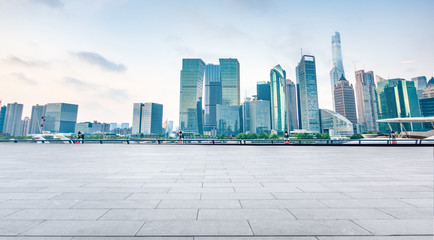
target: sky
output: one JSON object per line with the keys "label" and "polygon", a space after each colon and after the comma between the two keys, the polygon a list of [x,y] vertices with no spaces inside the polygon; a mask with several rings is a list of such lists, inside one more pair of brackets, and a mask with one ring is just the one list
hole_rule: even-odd
{"label": "sky", "polygon": [[354,84],[354,71],[363,69],[385,78],[410,78],[418,76],[434,77],[434,0],[365,0],[361,1],[333,0],[309,0],[303,1],[281,0],[136,0],[0,0],[0,98],[3,104],[17,102],[24,104],[23,116],[31,116],[31,105],[59,102],[79,104],[78,121],[132,122],[133,102],[154,102],[164,104],[164,119],[172,120],[178,125],[181,58],[201,58],[207,63],[218,64],[218,58],[237,58],[240,63],[241,94],[242,98],[256,94],[256,82],[269,80],[270,70],[279,63],[287,73],[287,78],[295,81],[295,68],[300,60],[301,53],[314,55],[316,60],[319,102],[320,108],[332,109],[329,73],[332,67],[331,36],[338,30],[341,35],[344,66],[347,79]]}

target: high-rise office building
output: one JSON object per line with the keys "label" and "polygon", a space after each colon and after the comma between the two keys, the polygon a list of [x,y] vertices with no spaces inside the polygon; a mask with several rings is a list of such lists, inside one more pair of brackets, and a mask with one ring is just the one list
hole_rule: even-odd
{"label": "high-rise office building", "polygon": [[427,80],[425,76],[418,76],[420,77],[415,77],[410,80],[414,82],[417,91],[418,99],[422,99],[423,97],[423,91],[427,86]]}
{"label": "high-rise office building", "polygon": [[2,106],[0,109],[0,133],[3,133],[4,124],[7,107],[6,106]]}
{"label": "high-rise office building", "polygon": [[334,89],[335,102],[335,106],[336,112],[342,115],[352,122],[353,124],[357,124],[357,117],[355,99],[353,86],[347,81],[343,75],[342,74],[341,78],[336,85]]}
{"label": "high-rise office building", "polygon": [[226,105],[230,106],[235,105],[240,105],[240,66],[238,60],[230,58],[228,59],[219,59],[220,67],[220,71],[222,91],[222,105]]}
{"label": "high-rise office building", "polygon": [[29,134],[38,134],[42,133],[42,129],[43,119],[42,119],[45,114],[45,105],[34,105],[36,106],[32,106],[32,110],[31,115],[29,127]]}
{"label": "high-rise office building", "polygon": [[45,105],[45,120],[46,118],[45,124],[43,130],[58,133],[75,133],[75,125],[77,121],[78,105],[73,104],[61,103],[50,103]]}
{"label": "high-rise office building", "polygon": [[334,88],[342,76],[346,77],[345,76],[342,58],[341,43],[340,34],[339,32],[335,32],[335,33],[332,37],[332,47],[333,65],[332,69],[330,72],[331,86],[331,90],[333,103],[333,107],[336,107],[335,103]]}
{"label": "high-rise office building", "polygon": [[377,119],[378,121],[377,106],[376,91],[376,87],[374,79],[374,73],[371,71],[365,72],[364,70],[360,70],[355,72],[356,83],[355,87],[356,91],[356,98],[358,114],[358,122],[365,125],[366,131],[378,131],[378,126]]}
{"label": "high-rise office building", "polygon": [[29,117],[25,117],[22,121],[21,119],[21,127],[20,134],[18,135],[23,136],[27,136],[29,132],[30,117],[29,119]]}
{"label": "high-rise office building", "polygon": [[257,100],[254,98],[246,99],[246,100],[243,104],[243,112],[242,116],[243,122],[243,131],[246,133],[255,133],[260,134],[264,132],[270,135],[271,130],[270,107],[269,101],[261,100]]}
{"label": "high-rise office building", "polygon": [[230,135],[235,136],[240,133],[242,129],[241,106],[231,105],[233,106],[221,105],[217,105],[216,111],[217,119],[217,134],[226,135]]}
{"label": "high-rise office building", "polygon": [[23,104],[21,104],[14,102],[16,103],[11,103],[7,105],[4,124],[3,131],[6,134],[8,134],[12,136],[20,136],[21,134],[21,121],[23,109]]}
{"label": "high-rise office building", "polygon": [[128,129],[129,127],[129,123],[121,123],[121,124],[120,128],[123,129]]}
{"label": "high-rise office building", "polygon": [[199,122],[202,114],[202,110],[198,111],[198,103],[202,96],[203,84],[203,80],[205,69],[205,63],[200,59],[183,59],[181,74],[180,87],[180,99],[179,126],[180,130],[189,133],[199,133],[200,125],[204,124]]}
{"label": "high-rise office building", "polygon": [[[420,117],[420,111],[416,88],[414,82],[403,79],[390,79],[388,80],[383,80],[377,83],[377,88],[376,88],[378,103],[378,119],[397,118],[416,117]],[[392,130],[396,132],[409,131],[418,131],[422,130],[422,125],[419,123],[403,123],[404,128],[398,123],[390,123]],[[388,123],[380,123],[379,128],[380,132],[386,133],[390,131]]]}
{"label": "high-rise office building", "polygon": [[220,66],[216,65],[208,64],[205,69],[205,83],[204,100],[205,98],[204,104],[205,108],[204,119],[204,131],[209,132],[215,133],[217,127],[216,114],[216,105],[222,104],[222,85],[220,73]]}
{"label": "high-rise office building", "polygon": [[297,118],[298,114],[297,102],[296,91],[296,86],[291,80],[287,79],[286,82],[286,90],[285,88],[286,96],[287,117],[288,122],[287,125],[289,131],[291,131],[295,129],[298,129],[298,122]]}
{"label": "high-rise office building", "polygon": [[318,103],[317,82],[315,61],[315,57],[308,55],[304,55],[296,68],[297,84],[298,91],[297,96],[298,96],[299,116],[299,128],[307,130],[311,132],[320,132],[320,123]]}
{"label": "high-rise office building", "polygon": [[432,77],[429,81],[426,88],[423,90],[422,95],[423,98],[434,98],[434,77]]}
{"label": "high-rise office building", "polygon": [[331,136],[335,136],[342,137],[349,136],[353,135],[354,130],[353,129],[353,123],[345,117],[342,115],[336,112],[326,109],[320,109],[321,128],[321,132],[324,134],[328,134]]}
{"label": "high-rise office building", "polygon": [[110,123],[110,131],[112,131],[116,129],[117,127],[118,129],[118,124],[116,123]]}
{"label": "high-rise office building", "polygon": [[286,85],[286,72],[282,69],[280,65],[276,65],[270,72],[270,88],[271,94],[270,92],[271,100],[271,120],[272,118],[271,125],[273,131],[274,129],[277,133],[282,134],[287,130],[287,120],[286,97],[285,91]]}
{"label": "high-rise office building", "polygon": [[270,87],[270,82],[260,81],[261,82],[257,82],[257,100],[263,100],[270,101],[271,103],[271,99],[270,92],[271,94]]}
{"label": "high-rise office building", "polygon": [[163,105],[155,103],[134,103],[133,116],[133,126],[132,133],[133,135],[146,134],[163,134],[162,130],[163,114]]}

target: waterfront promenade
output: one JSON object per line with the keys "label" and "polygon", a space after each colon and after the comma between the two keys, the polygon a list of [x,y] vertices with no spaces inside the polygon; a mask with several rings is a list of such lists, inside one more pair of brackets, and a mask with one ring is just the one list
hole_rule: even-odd
{"label": "waterfront promenade", "polygon": [[85,144],[81,145],[59,144],[23,144],[5,143],[0,145],[0,240],[13,239],[168,239],[176,240],[246,239],[332,240],[433,240],[433,147],[404,147],[280,146],[168,145]]}

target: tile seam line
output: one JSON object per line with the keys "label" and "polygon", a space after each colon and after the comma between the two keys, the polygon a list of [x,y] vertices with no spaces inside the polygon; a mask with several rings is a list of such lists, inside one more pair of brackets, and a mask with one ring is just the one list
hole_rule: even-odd
{"label": "tile seam line", "polygon": [[259,237],[421,237],[434,236],[434,234],[407,234],[373,235],[367,235],[369,234],[361,235],[253,235],[255,236],[249,235],[138,235],[140,234],[134,235],[41,235],[20,235],[12,234],[10,235],[0,235],[0,237],[36,237],[34,238],[41,237],[93,237],[97,238],[106,237],[110,238],[111,237],[225,237],[223,238],[230,237],[254,237],[252,238]]}

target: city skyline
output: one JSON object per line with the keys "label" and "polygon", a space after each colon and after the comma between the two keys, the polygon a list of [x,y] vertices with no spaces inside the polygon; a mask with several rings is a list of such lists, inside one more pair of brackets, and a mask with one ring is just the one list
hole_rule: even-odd
{"label": "city skyline", "polygon": [[[340,32],[343,45],[343,58],[346,77],[351,84],[355,84],[354,70],[364,69],[389,78],[404,78],[408,80],[418,76],[432,77],[432,57],[422,53],[434,51],[433,32],[426,31],[433,17],[429,11],[434,4],[430,1],[419,1],[418,5],[407,1],[398,1],[393,4],[382,2],[346,3],[336,0],[326,4],[321,2],[300,3],[293,1],[250,2],[240,1],[207,2],[194,5],[192,1],[185,1],[181,4],[173,1],[164,1],[159,3],[96,1],[84,8],[82,2],[50,1],[28,1],[24,5],[14,2],[0,2],[0,20],[11,24],[0,26],[5,38],[0,39],[0,76],[3,81],[0,96],[5,104],[16,102],[24,104],[23,117],[30,116],[32,106],[49,102],[66,102],[80,105],[78,121],[131,122],[132,107],[133,102],[161,102],[165,107],[164,118],[178,123],[179,80],[180,58],[202,58],[204,62],[217,64],[219,58],[237,58],[240,64],[241,100],[255,93],[256,82],[268,80],[269,70],[279,63],[287,72],[287,78],[295,80],[295,67],[299,60],[302,47],[304,53],[316,56],[319,103],[320,108],[333,109],[331,96],[329,71],[332,67],[332,54],[329,37],[336,31]],[[308,21],[297,10],[316,5]],[[172,15],[163,20],[157,13],[166,8]],[[213,19],[220,14],[224,21],[218,22]],[[332,9],[340,14],[335,15],[325,14]],[[277,10],[271,8],[276,4],[282,7]],[[282,28],[269,28],[278,23]],[[139,8],[149,14],[134,10]],[[155,24],[150,19],[161,20]],[[152,30],[153,38],[147,37]]]}

